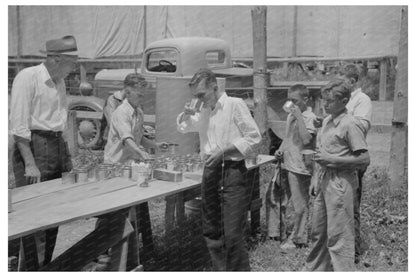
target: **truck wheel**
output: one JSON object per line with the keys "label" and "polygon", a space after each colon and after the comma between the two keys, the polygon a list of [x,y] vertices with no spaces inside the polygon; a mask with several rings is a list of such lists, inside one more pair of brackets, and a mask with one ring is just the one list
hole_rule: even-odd
{"label": "truck wheel", "polygon": [[[80,148],[84,148],[95,149],[101,148],[100,142],[102,142],[102,138],[101,125],[102,125],[101,120],[95,119],[77,119],[76,123],[77,129],[78,144]],[[82,111],[90,111],[95,112],[96,110],[90,107],[82,105],[77,105],[73,107],[72,106],[71,110]]]}

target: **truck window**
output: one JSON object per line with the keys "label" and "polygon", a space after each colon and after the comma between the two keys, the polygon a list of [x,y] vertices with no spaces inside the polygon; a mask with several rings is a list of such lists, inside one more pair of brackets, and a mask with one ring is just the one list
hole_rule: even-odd
{"label": "truck window", "polygon": [[173,49],[166,49],[162,50],[156,50],[151,52],[147,57],[147,62],[146,67],[148,71],[155,72],[170,72],[168,73],[176,72],[178,55],[177,51]]}
{"label": "truck window", "polygon": [[225,62],[225,52],[221,50],[217,50],[213,51],[210,51],[206,52],[205,58],[207,62],[208,65],[212,66],[219,65],[223,65]]}

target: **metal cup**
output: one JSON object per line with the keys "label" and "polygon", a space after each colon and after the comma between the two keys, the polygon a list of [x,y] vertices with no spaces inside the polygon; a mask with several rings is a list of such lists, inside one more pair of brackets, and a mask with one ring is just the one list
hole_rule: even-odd
{"label": "metal cup", "polygon": [[73,172],[63,172],[62,175],[61,180],[62,178],[62,184],[74,184],[75,182],[75,173]]}
{"label": "metal cup", "polygon": [[287,113],[291,113],[292,108],[293,110],[294,104],[292,101],[288,100],[288,102],[287,100],[283,106],[283,110],[287,112]]}

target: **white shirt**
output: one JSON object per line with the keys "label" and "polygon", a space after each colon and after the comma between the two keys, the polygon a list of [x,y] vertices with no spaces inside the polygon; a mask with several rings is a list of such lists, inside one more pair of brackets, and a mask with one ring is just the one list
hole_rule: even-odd
{"label": "white shirt", "polygon": [[358,119],[360,128],[361,128],[366,136],[371,126],[372,107],[372,103],[370,98],[366,94],[362,92],[360,87],[351,93],[350,99],[346,106],[348,113],[352,115]]}
{"label": "white shirt", "polygon": [[108,163],[125,163],[131,160],[140,159],[139,155],[130,151],[125,145],[124,143],[127,138],[132,138],[138,147],[140,147],[140,143],[143,136],[143,112],[139,108],[135,111],[133,107],[128,102],[126,98],[121,105],[115,110],[111,118],[110,130],[109,133],[107,143],[104,150],[104,161]]}
{"label": "white shirt", "polygon": [[262,139],[257,125],[251,115],[248,108],[242,99],[227,96],[224,91],[218,100],[214,109],[207,108],[203,108],[200,113],[197,113],[186,120],[180,123],[183,113],[179,114],[177,118],[177,130],[182,133],[193,132],[199,132],[201,155],[210,155],[219,149],[224,149],[231,144],[235,146],[240,153],[232,156],[226,156],[225,159],[238,161],[244,159]]}
{"label": "white shirt", "polygon": [[53,82],[44,64],[42,64],[24,69],[18,73],[13,83],[12,89],[10,121],[11,134],[30,140],[31,138],[31,130],[65,131],[67,119],[67,113],[66,90],[63,78],[56,84]]}

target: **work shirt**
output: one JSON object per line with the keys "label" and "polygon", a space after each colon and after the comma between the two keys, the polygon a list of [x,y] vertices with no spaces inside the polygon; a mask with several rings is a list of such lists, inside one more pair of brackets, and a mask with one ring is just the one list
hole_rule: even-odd
{"label": "work shirt", "polygon": [[356,117],[357,118],[361,128],[366,136],[371,126],[372,104],[371,100],[368,95],[362,92],[360,87],[351,93],[350,99],[346,106],[348,113]]}
{"label": "work shirt", "polygon": [[[334,118],[330,115],[323,120],[323,124],[317,139],[317,146],[321,152],[325,152],[338,157],[345,157],[353,155],[353,152],[361,150],[367,150],[367,145],[364,133],[360,126],[360,123],[358,119],[351,115],[345,110],[343,113]],[[353,167],[348,167],[345,169],[356,169]]]}
{"label": "work shirt", "polygon": [[223,92],[217,102],[214,109],[206,108],[202,108],[200,113],[191,116],[186,120],[180,123],[183,113],[179,114],[177,118],[177,130],[182,133],[195,132],[199,132],[201,156],[210,155],[219,150],[225,149],[228,145],[234,145],[240,153],[233,155],[225,156],[225,160],[230,160],[239,161],[251,154],[254,149],[261,140],[261,135],[257,125],[252,117],[248,108],[243,100],[239,98],[229,97]]}
{"label": "work shirt", "polygon": [[117,108],[117,107],[121,105],[125,97],[124,98],[121,92],[122,91],[115,91],[114,93],[107,98],[106,103],[104,109],[104,114],[108,123],[111,123],[111,117],[113,113]]}
{"label": "work shirt", "polygon": [[53,82],[44,64],[42,64],[24,69],[18,73],[14,80],[12,88],[10,116],[10,128],[11,134],[30,140],[31,140],[31,130],[64,131],[66,126],[67,118],[67,111],[66,88],[63,78],[56,83]]}
{"label": "work shirt", "polygon": [[140,147],[140,143],[143,136],[143,113],[141,109],[134,109],[128,102],[126,98],[123,102],[113,113],[107,143],[104,150],[104,161],[108,163],[125,163],[131,160],[140,159],[140,156],[134,152],[125,145],[125,140],[129,138],[133,139],[137,146]]}
{"label": "work shirt", "polygon": [[[306,175],[311,175],[311,173],[306,167],[301,151],[305,149],[314,149],[314,141],[313,139],[309,145],[304,146],[299,130],[298,121],[294,115],[291,112],[288,116],[286,123],[286,136],[284,140],[284,144],[282,149],[284,157],[284,164],[287,170],[296,173]],[[315,137],[317,130],[313,123],[316,118],[315,114],[312,111],[311,107],[307,107],[307,108],[302,114],[304,122],[308,132]]]}

